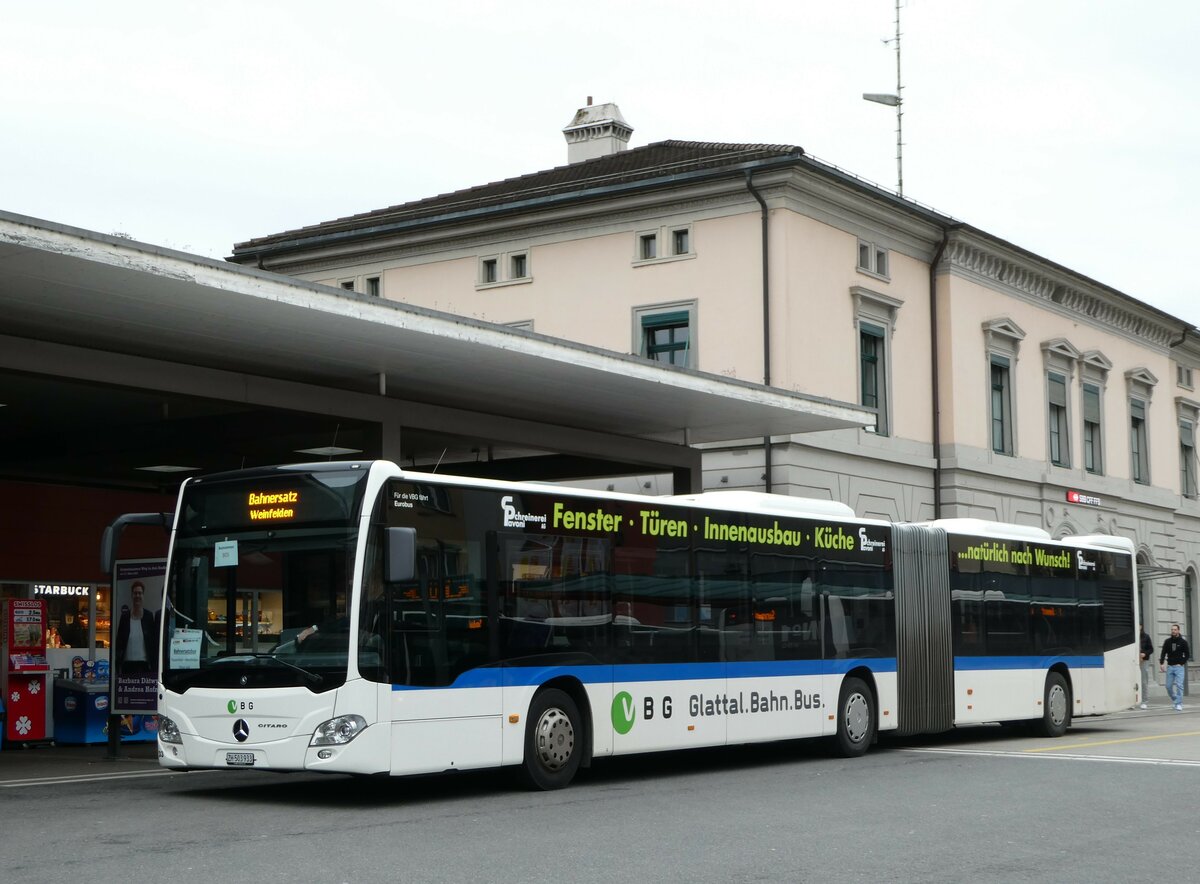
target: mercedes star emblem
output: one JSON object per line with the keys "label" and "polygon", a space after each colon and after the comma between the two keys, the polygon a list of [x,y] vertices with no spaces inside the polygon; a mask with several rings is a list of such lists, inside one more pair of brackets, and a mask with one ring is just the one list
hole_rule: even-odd
{"label": "mercedes star emblem", "polygon": [[243,719],[238,719],[233,726],[233,735],[238,742],[243,742],[249,737],[249,727],[247,722]]}

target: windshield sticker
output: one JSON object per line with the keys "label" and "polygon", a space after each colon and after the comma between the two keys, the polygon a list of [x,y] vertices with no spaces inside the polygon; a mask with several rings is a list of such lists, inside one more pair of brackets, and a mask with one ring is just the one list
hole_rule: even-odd
{"label": "windshield sticker", "polygon": [[202,639],[203,633],[201,629],[176,629],[170,641],[169,651],[170,657],[170,667],[174,669],[199,669]]}
{"label": "windshield sticker", "polygon": [[238,563],[238,540],[230,541],[219,541],[214,544],[214,567],[236,567]]}

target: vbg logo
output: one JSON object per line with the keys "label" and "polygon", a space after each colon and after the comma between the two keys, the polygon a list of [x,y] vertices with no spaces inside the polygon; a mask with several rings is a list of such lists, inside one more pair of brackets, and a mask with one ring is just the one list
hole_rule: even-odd
{"label": "vbg logo", "polygon": [[253,701],[243,701],[239,702],[231,699],[227,704],[227,709],[230,714],[236,714],[239,710],[246,711],[252,711],[254,708]]}
{"label": "vbg logo", "polygon": [[627,692],[621,691],[614,697],[611,709],[611,717],[614,730],[619,734],[623,735],[629,733],[634,725],[635,717],[635,709],[632,696]]}

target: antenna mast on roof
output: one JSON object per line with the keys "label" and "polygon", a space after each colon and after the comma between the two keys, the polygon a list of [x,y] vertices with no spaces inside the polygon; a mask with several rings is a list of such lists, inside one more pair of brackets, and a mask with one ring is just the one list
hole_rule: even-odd
{"label": "antenna mast on roof", "polygon": [[890,43],[894,44],[896,56],[896,90],[894,94],[864,93],[863,98],[869,101],[895,107],[897,115],[897,193],[903,196],[902,131],[903,101],[902,94],[901,55],[900,0],[896,0],[895,9],[895,37],[881,41],[886,45]]}

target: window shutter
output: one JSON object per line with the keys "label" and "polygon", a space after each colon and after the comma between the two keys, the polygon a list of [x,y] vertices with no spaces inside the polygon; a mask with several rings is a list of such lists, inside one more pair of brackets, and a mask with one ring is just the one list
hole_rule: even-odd
{"label": "window shutter", "polygon": [[1098,389],[1090,386],[1085,386],[1083,393],[1083,416],[1085,422],[1096,424],[1100,424],[1100,398]]}
{"label": "window shutter", "polygon": [[1050,405],[1066,408],[1066,385],[1065,378],[1060,375],[1050,373],[1048,386],[1049,400]]}
{"label": "window shutter", "polygon": [[649,315],[645,315],[641,318],[641,322],[643,329],[648,329],[666,326],[674,326],[687,325],[689,322],[689,313],[687,310],[674,312]]}

